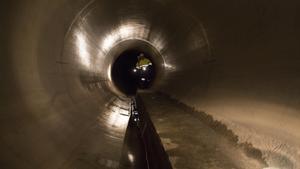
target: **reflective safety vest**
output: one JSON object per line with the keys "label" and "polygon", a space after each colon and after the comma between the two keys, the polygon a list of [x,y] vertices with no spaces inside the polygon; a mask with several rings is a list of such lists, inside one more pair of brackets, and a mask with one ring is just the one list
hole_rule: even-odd
{"label": "reflective safety vest", "polygon": [[144,57],[143,57],[141,58],[140,58],[136,64],[136,67],[140,67],[150,65],[152,64],[150,60]]}

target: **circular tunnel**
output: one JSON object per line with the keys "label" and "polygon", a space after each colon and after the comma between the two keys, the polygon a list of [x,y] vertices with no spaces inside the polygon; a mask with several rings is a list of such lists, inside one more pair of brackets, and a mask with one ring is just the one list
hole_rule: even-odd
{"label": "circular tunnel", "polygon": [[[154,80],[155,76],[155,65],[150,61],[151,66],[143,67],[142,71],[136,68],[136,63],[137,65],[139,55],[144,54],[144,52],[138,50],[130,49],[121,53],[118,57],[114,62],[111,69],[111,74],[112,80],[119,90],[123,93],[129,96],[134,95],[136,94],[138,89],[145,89],[150,88],[150,87]],[[152,55],[146,54],[146,56],[150,56]],[[140,82],[145,81],[145,84]],[[145,78],[147,78],[147,82],[146,80]]]}
{"label": "circular tunnel", "polygon": [[[300,106],[300,95],[299,22],[299,1],[243,1],[233,0],[227,1],[205,0],[201,1],[137,0],[122,1],[112,0],[61,0],[45,1],[14,0],[1,2],[1,58],[0,75],[1,81],[0,158],[0,168],[15,169],[26,169],[39,168],[44,169],[93,168],[109,164],[108,168],[116,168],[119,161],[125,132],[128,121],[130,98],[138,94],[160,92],[199,112],[204,112],[223,124],[238,137],[238,143],[247,143],[261,151],[267,165],[263,167],[267,169],[300,169]],[[152,64],[150,79],[144,86],[135,80],[140,77],[132,72],[137,62],[139,53],[144,53]],[[97,161],[97,165],[88,163],[91,159]],[[261,165],[246,167],[262,169]],[[246,168],[241,166],[238,162],[236,168]]]}

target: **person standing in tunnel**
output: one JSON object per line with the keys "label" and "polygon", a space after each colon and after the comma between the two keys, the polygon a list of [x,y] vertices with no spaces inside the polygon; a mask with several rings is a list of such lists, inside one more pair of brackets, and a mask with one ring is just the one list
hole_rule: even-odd
{"label": "person standing in tunnel", "polygon": [[140,87],[144,88],[148,86],[149,84],[149,83],[153,77],[152,63],[148,58],[144,56],[144,53],[140,53],[137,57],[136,69],[138,73],[138,76],[137,81]]}
{"label": "person standing in tunnel", "polygon": [[152,65],[151,61],[147,58],[145,57],[143,53],[141,53],[138,57],[137,56],[138,60],[136,64],[136,68],[141,68],[147,66]]}

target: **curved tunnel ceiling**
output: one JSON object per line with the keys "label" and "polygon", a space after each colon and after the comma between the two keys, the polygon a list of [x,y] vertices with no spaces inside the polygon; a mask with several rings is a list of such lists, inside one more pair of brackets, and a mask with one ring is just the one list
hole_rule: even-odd
{"label": "curved tunnel ceiling", "polygon": [[[128,119],[117,112],[128,110],[129,101],[115,86],[111,78],[111,67],[118,54],[129,48],[137,48],[146,49],[144,45],[153,47],[154,61],[158,65],[159,75],[150,91],[159,91],[167,94],[189,106],[205,112],[223,123],[237,135],[240,142],[248,142],[268,155],[273,151],[279,155],[279,161],[272,156],[266,160],[271,168],[300,168],[300,106],[300,95],[299,22],[298,1],[240,1],[236,0],[224,1],[211,0],[196,1],[192,0],[180,1],[159,0],[153,1],[139,0],[125,1],[107,0],[91,1],[85,0],[21,1],[1,1],[1,69],[1,165],[10,168],[73,168],[79,165],[74,159],[87,149],[93,152],[99,152],[102,159],[109,159],[113,167],[120,157],[116,155],[120,151]],[[289,162],[277,162],[284,159]]]}

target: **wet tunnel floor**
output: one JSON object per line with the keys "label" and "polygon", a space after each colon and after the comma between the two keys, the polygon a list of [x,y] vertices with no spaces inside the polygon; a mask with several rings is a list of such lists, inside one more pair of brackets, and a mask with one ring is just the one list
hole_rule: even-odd
{"label": "wet tunnel floor", "polygon": [[[245,145],[237,144],[237,137],[222,124],[214,120],[205,113],[196,111],[189,107],[163,94],[149,94],[143,93],[141,96],[145,106],[167,153],[174,169],[262,169],[266,167],[259,151],[255,149],[249,148],[249,145]],[[62,168],[71,169],[96,169],[101,168],[114,169],[118,168],[127,169],[146,169],[145,152],[138,130],[136,126],[128,125],[126,130],[126,123],[122,127],[121,136],[117,138],[109,138],[110,134],[104,136],[99,123],[96,122],[85,135],[83,140],[73,153],[71,161]]]}
{"label": "wet tunnel floor", "polygon": [[266,167],[259,150],[252,148],[248,145],[244,144],[237,144],[237,137],[222,124],[214,120],[209,116],[202,112],[198,112],[177,101],[162,94],[142,94],[141,96],[167,153],[174,169],[261,169]]}

